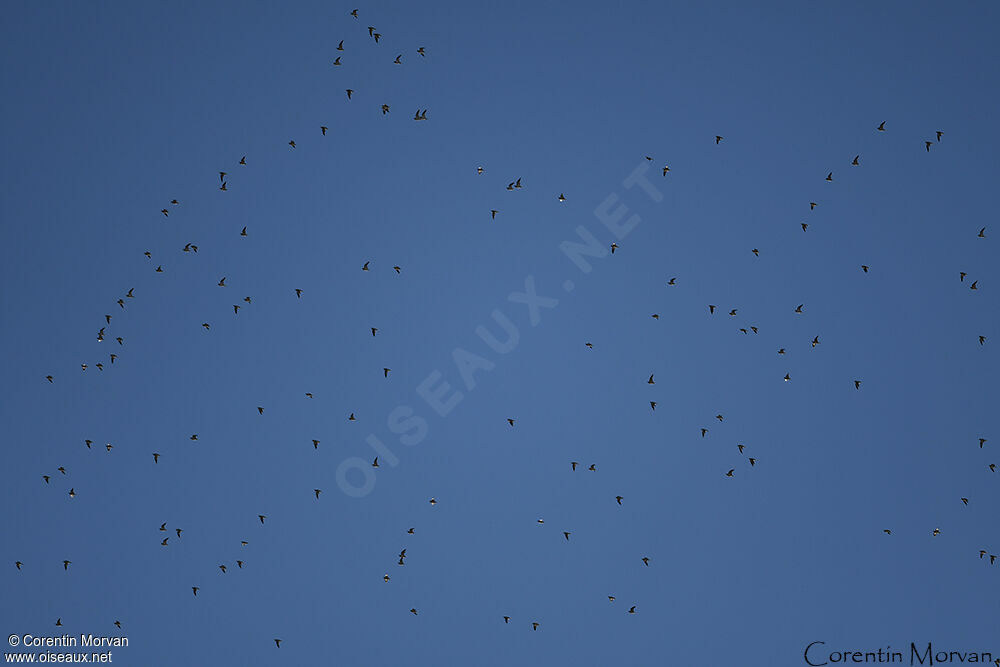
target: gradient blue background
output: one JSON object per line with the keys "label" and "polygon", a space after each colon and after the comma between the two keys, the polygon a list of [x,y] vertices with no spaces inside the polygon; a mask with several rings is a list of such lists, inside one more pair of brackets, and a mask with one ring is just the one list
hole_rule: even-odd
{"label": "gradient blue background", "polygon": [[[327,2],[7,3],[1,30],[0,313],[4,356],[0,480],[0,630],[18,634],[92,633],[128,635],[130,648],[114,650],[115,665],[801,664],[804,645],[818,639],[839,650],[905,649],[910,642],[1000,654],[998,575],[977,550],[999,553],[997,446],[997,236],[999,7],[994,3],[601,3],[382,3],[358,6]],[[584,276],[558,249],[582,224],[607,245],[615,239],[593,212],[612,193],[642,221]],[[459,346],[495,362],[450,415],[441,419],[414,391],[433,370],[462,387],[450,355]],[[335,469],[346,457],[372,458],[367,434],[375,433],[400,461],[380,467],[372,494],[352,499],[337,489]],[[473,332],[498,307],[519,327],[520,343],[509,355],[493,354]],[[397,405],[410,405],[429,425],[421,444],[404,447],[385,422]],[[525,306],[506,300],[528,277],[560,303],[531,327]],[[648,155],[661,203],[621,183]],[[106,313],[114,316],[103,343],[94,340]],[[219,170],[229,171],[228,192],[218,191]],[[571,472],[571,459],[599,470]],[[114,302],[134,287],[123,312]]]}

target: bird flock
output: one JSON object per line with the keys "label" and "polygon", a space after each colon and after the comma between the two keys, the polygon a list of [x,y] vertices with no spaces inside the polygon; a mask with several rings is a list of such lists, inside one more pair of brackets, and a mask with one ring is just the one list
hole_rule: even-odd
{"label": "bird flock", "polygon": [[[116,366],[127,362],[128,340],[115,330],[119,320],[127,317],[129,304],[144,297],[130,286],[109,300],[109,312],[101,315],[95,338],[99,344],[112,343],[113,352],[80,363],[80,372],[112,372]],[[190,584],[192,596],[199,599],[212,589],[209,569],[219,576],[234,576],[249,565],[250,539],[241,539],[241,558],[207,559],[203,579]],[[362,24],[358,9],[349,12],[353,34],[337,42],[331,66],[350,71],[351,53],[344,43],[366,38],[379,46],[385,39],[375,26]],[[729,319],[741,336],[757,336],[767,323],[747,320],[739,304],[705,303],[708,317]],[[88,488],[87,479],[76,479],[62,464],[40,474],[41,483],[49,489],[65,479],[63,492],[70,503]],[[240,170],[253,169],[251,153],[241,154],[228,166],[217,171],[217,190],[231,197],[239,191]],[[726,479],[750,473],[767,460],[743,442],[737,442],[734,453],[740,462],[718,472]],[[215,288],[233,293],[232,314],[219,312],[217,316],[239,317],[242,309],[255,308],[254,296],[245,294],[220,271]],[[351,104],[371,104],[374,115],[387,116],[393,111],[387,100],[367,100],[361,87],[344,87],[344,99]],[[426,47],[416,45],[407,53],[392,53],[384,58],[387,66],[405,66],[412,59],[428,59]],[[160,521],[158,542],[166,550],[185,537],[183,528]],[[142,252],[150,270],[158,274],[170,273],[172,253]],[[167,219],[185,214],[182,199],[167,195],[161,208],[150,208]],[[363,272],[383,269],[402,276],[402,266],[364,258],[356,267]],[[981,290],[975,271],[955,269],[955,283],[972,291]],[[566,461],[566,474],[599,474],[596,462]],[[515,619],[503,610],[495,610],[495,620],[506,625],[521,620],[535,632],[542,626],[539,618]],[[929,139],[913,138],[930,155],[942,141],[945,132],[938,130],[928,132]],[[824,203],[802,199],[805,218],[799,224],[803,233],[810,232],[809,214]],[[698,430],[700,439],[711,439],[713,426],[727,419],[720,411]],[[824,175],[816,176],[830,186],[828,198],[834,198],[839,166],[835,165]],[[726,151],[727,142],[723,134],[706,138],[706,150]],[[644,568],[655,567],[656,559],[647,553],[635,553],[634,565]],[[46,369],[39,376],[42,382],[56,383],[67,370]],[[863,155],[856,154],[843,160],[843,169],[864,169]],[[528,186],[519,175],[504,181],[506,191],[516,192]],[[502,220],[502,209],[483,204],[484,221]],[[385,554],[397,568],[405,568],[408,548],[403,546],[397,555]],[[788,304],[788,311],[798,317],[808,318],[808,303]],[[616,261],[627,261],[627,249],[612,241],[609,248]],[[52,566],[70,572],[74,561],[61,555],[52,559]],[[971,555],[994,565],[998,556],[986,547]],[[823,333],[818,331],[800,343],[814,349],[823,344]],[[662,284],[669,289],[683,289],[683,276],[667,276]],[[865,391],[864,378],[845,376],[842,380],[856,391]],[[287,285],[288,299],[300,300],[308,296],[300,286]],[[662,164],[656,171],[668,180],[682,166]],[[987,243],[987,225],[970,234],[970,242]],[[13,564],[18,572],[49,565],[18,560]],[[172,252],[199,254],[199,244],[189,241]],[[622,507],[629,499],[621,493],[608,494],[607,502]],[[970,332],[970,342],[984,347],[988,339],[984,332]],[[892,132],[888,120],[872,124],[872,132],[878,134]],[[865,276],[879,269],[859,258],[856,268]],[[309,488],[301,491],[322,503],[324,488]],[[417,106],[412,121],[428,121],[428,109]],[[628,601],[621,610],[626,614],[638,614],[639,601]],[[487,167],[470,161],[469,170],[479,176],[487,176]],[[158,466],[165,455],[158,451],[149,451],[150,466]],[[762,262],[768,250],[754,246],[746,250]],[[790,340],[785,347],[778,347],[773,353],[785,358],[796,343]],[[559,203],[567,202],[566,192],[553,187],[551,196]],[[656,373],[652,368],[644,383],[655,393]],[[316,140],[322,141],[331,128],[318,123]],[[263,418],[266,405],[249,405],[246,409]],[[515,416],[497,415],[512,429],[519,425]],[[247,238],[253,232],[246,226],[232,232],[234,237]],[[192,321],[191,327],[201,327],[209,336],[213,323]],[[789,367],[780,379],[785,382],[794,382],[794,367]],[[981,437],[970,445],[985,450],[989,439]],[[572,542],[573,530],[559,530],[565,542]],[[94,450],[95,440],[80,438],[86,450]],[[258,524],[266,529],[269,516],[257,513]],[[660,403],[652,393],[647,401],[652,412]],[[414,616],[421,615],[419,604],[415,603],[407,610]],[[382,379],[389,380],[393,369],[382,366]],[[963,495],[955,500],[967,506],[975,500]],[[391,585],[393,578],[388,571],[382,576],[382,584]],[[104,443],[105,455],[113,455],[114,443]],[[370,326],[371,337],[378,339],[381,327]],[[927,532],[935,538],[943,533],[936,525]],[[290,151],[301,145],[293,138],[286,143]],[[319,450],[322,439],[311,439],[312,449]],[[985,466],[992,473],[996,473],[996,463],[986,461]],[[281,649],[283,638],[273,637],[274,647]],[[355,412],[348,412],[345,421],[356,422]],[[608,604],[616,604],[616,594],[607,594]],[[313,399],[313,392],[301,391],[305,400]],[[596,353],[593,342],[587,341],[582,345]],[[884,535],[893,536],[892,526],[883,528]],[[374,457],[370,466],[379,468],[379,456]],[[439,501],[431,496],[427,503],[433,508]],[[198,433],[191,433],[189,441],[199,441]],[[414,535],[417,527],[410,527],[405,534]],[[537,518],[537,525],[545,526],[544,518]],[[659,321],[660,314],[653,312],[650,317]],[[115,618],[114,625],[121,629],[121,621]],[[655,162],[652,156],[643,156],[648,162]],[[62,615],[54,623],[62,626]]]}

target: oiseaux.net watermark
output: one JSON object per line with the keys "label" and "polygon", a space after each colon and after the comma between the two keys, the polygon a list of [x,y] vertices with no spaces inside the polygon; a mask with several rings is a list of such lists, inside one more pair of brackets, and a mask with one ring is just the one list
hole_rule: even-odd
{"label": "oiseaux.net watermark", "polygon": [[66,634],[58,635],[14,634],[8,636],[8,646],[23,649],[19,652],[7,652],[3,653],[4,663],[18,664],[29,663],[92,663],[105,664],[113,662],[113,652],[109,650],[68,651],[64,649],[103,649],[127,647],[129,645],[127,636],[106,636],[89,633],[77,635]]}
{"label": "oiseaux.net watermark", "polygon": [[[450,354],[465,391],[453,387],[436,368],[415,389],[417,396],[440,417],[447,417],[477,385],[476,373],[495,369],[496,361],[461,347],[455,347]],[[336,471],[337,486],[348,496],[360,498],[369,495],[375,487],[376,473],[371,463],[359,457],[348,457],[341,462]],[[594,216],[614,237],[616,242],[624,239],[639,225],[641,218],[620,201],[618,194],[612,192],[594,209]],[[601,241],[581,224],[575,231],[580,240],[562,241],[557,248],[585,276],[594,269],[587,258],[598,259],[608,256],[610,245]],[[500,331],[495,334],[492,326],[480,325],[474,328],[475,335],[496,355],[507,355],[519,346],[520,330],[500,306],[491,312],[491,318]],[[389,432],[398,437],[399,444],[410,447],[419,444],[428,436],[429,422],[408,405],[399,405],[389,413],[386,423]],[[514,291],[507,296],[508,303],[526,306],[529,324],[535,328],[541,321],[542,309],[553,309],[559,304],[559,298],[539,294],[534,276],[529,275],[524,278],[524,291]],[[651,165],[644,159],[621,183],[626,191],[638,186],[653,202],[660,203],[664,194],[646,177]],[[381,464],[396,467],[400,460],[376,434],[370,433],[365,440]],[[364,480],[360,485],[353,484],[347,477],[353,471],[359,472]],[[568,294],[575,289],[575,283],[567,278],[560,286]]]}

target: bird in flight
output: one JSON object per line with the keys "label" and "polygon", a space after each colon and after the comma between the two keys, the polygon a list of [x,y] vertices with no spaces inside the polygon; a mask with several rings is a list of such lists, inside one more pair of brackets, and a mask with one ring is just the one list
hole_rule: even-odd
{"label": "bird in flight", "polygon": [[417,49],[417,53],[425,57],[426,55],[425,51],[425,47],[422,46]]}
{"label": "bird in flight", "polygon": [[246,165],[246,155],[242,156],[239,162],[240,165]]}
{"label": "bird in flight", "polygon": [[619,495],[618,495],[615,497],[618,505],[622,505],[623,496]]}
{"label": "bird in flight", "polygon": [[882,121],[877,128],[878,131],[885,131],[885,122],[887,121]]}
{"label": "bird in flight", "polygon": [[21,561],[15,561],[15,565],[18,570],[21,570],[21,568],[23,564]]}
{"label": "bird in flight", "polygon": [[963,503],[963,504],[967,506],[969,503],[969,499],[965,497],[960,498],[960,499]]}
{"label": "bird in flight", "polygon": [[498,212],[497,210],[493,209],[492,208],[491,213],[492,219],[495,220],[496,215]]}
{"label": "bird in flight", "polygon": [[288,143],[289,146],[294,149],[295,147],[296,149],[296,144],[294,140],[290,140]]}
{"label": "bird in flight", "polygon": [[510,617],[508,616],[503,616],[503,617],[505,624],[508,624],[510,619]]}
{"label": "bird in flight", "polygon": [[651,560],[647,557],[642,557],[642,559],[641,559],[645,566],[649,567],[649,560]]}
{"label": "bird in flight", "polygon": [[650,401],[651,409],[655,411],[655,408],[657,404],[655,401]]}
{"label": "bird in flight", "polygon": [[651,374],[647,382],[649,385],[655,384],[653,377],[654,379],[654,374]]}
{"label": "bird in flight", "polygon": [[395,64],[402,64],[401,61],[401,53],[400,55],[399,53],[393,62]]}
{"label": "bird in flight", "polygon": [[314,446],[314,449],[318,449],[318,445],[320,442],[320,440],[314,439],[313,438],[312,442]]}
{"label": "bird in flight", "polygon": [[567,531],[564,531],[563,533],[565,537],[566,540],[569,541],[569,537],[571,533]]}
{"label": "bird in flight", "polygon": [[515,419],[511,418],[508,418],[507,421],[511,427],[513,427],[515,422]]}
{"label": "bird in flight", "polygon": [[318,500],[321,492],[321,489],[314,489],[315,498]]}
{"label": "bird in flight", "polygon": [[826,177],[826,181],[832,182],[833,180],[832,176],[832,172],[830,172]]}
{"label": "bird in flight", "polygon": [[386,378],[388,377],[388,373],[392,370],[388,368],[383,368],[384,373],[384,377]]}
{"label": "bird in flight", "polygon": [[259,415],[262,415],[264,410],[264,408],[259,406],[257,408]]}
{"label": "bird in flight", "polygon": [[563,193],[560,193],[558,197],[558,201],[563,202],[566,200]]}
{"label": "bird in flight", "polygon": [[340,66],[342,65],[340,56],[337,56],[333,62],[334,67],[335,66]]}
{"label": "bird in flight", "polygon": [[588,471],[596,471],[596,464],[591,464],[588,469]]}
{"label": "bird in flight", "polygon": [[538,626],[539,628],[539,623],[537,622],[533,622],[532,625],[533,631],[537,631]]}
{"label": "bird in flight", "polygon": [[322,135],[325,136],[327,132],[328,128],[325,126],[320,126],[321,132]]}
{"label": "bird in flight", "polygon": [[723,137],[718,135],[715,136],[715,141],[718,146],[723,139]]}
{"label": "bird in flight", "polygon": [[421,113],[421,109],[417,109],[415,113],[414,119],[415,121],[426,120],[427,118],[426,114],[428,110],[424,109]]}
{"label": "bird in flight", "polygon": [[859,155],[856,155],[852,161],[851,164],[854,166],[859,166]]}
{"label": "bird in flight", "polygon": [[636,606],[634,605],[629,608],[628,613],[633,614],[635,613]]}
{"label": "bird in flight", "polygon": [[673,286],[676,285],[676,277],[674,277],[667,281],[667,285],[669,286]]}
{"label": "bird in flight", "polygon": [[729,477],[733,477],[734,469],[730,469],[726,474],[725,476]]}
{"label": "bird in flight", "polygon": [[72,561],[68,560],[64,560],[63,562],[64,566],[64,570],[68,570],[68,565],[72,563]]}
{"label": "bird in flight", "polygon": [[861,380],[854,380],[854,384],[856,389],[860,389]]}
{"label": "bird in flight", "polygon": [[614,254],[616,249],[619,247],[616,243],[612,242],[611,247],[610,245],[611,250],[611,254]]}
{"label": "bird in flight", "polygon": [[340,41],[337,47],[336,46],[336,50],[341,51],[345,50],[344,49],[343,46],[344,40],[340,40]]}
{"label": "bird in flight", "polygon": [[160,454],[154,452],[153,455],[154,460],[154,464],[157,463],[160,456]]}
{"label": "bird in flight", "polygon": [[925,141],[925,148],[928,153],[930,148],[932,144],[932,142],[930,141]]}
{"label": "bird in flight", "polygon": [[983,227],[979,232],[977,236],[979,237],[977,238],[985,238],[985,231],[986,227]]}
{"label": "bird in flight", "polygon": [[196,586],[194,586],[192,587],[193,595],[197,597],[197,593],[200,588]]}
{"label": "bird in flight", "polygon": [[389,105],[387,104],[382,104],[381,106],[382,114],[384,115],[388,113],[390,109]]}
{"label": "bird in flight", "polygon": [[277,648],[280,648],[280,644],[282,640],[278,638],[275,638],[274,641],[276,645]]}
{"label": "bird in flight", "polygon": [[710,312],[710,314],[714,314],[714,313],[716,306],[712,304],[710,304],[708,305]]}
{"label": "bird in flight", "polygon": [[869,266],[867,265],[861,265],[861,267],[864,273],[868,273],[869,269]]}
{"label": "bird in flight", "polygon": [[372,467],[377,468],[379,467],[378,460],[378,456],[375,456],[372,465]]}
{"label": "bird in flight", "polygon": [[266,515],[258,515],[260,522],[263,526]]}
{"label": "bird in flight", "polygon": [[797,313],[802,313],[804,304],[799,304],[796,308],[794,312]]}

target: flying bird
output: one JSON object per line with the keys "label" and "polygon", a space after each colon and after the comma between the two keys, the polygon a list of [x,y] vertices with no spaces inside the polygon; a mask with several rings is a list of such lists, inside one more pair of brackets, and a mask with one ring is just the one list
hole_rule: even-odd
{"label": "flying bird", "polygon": [[321,489],[314,489],[315,498],[318,500],[321,492]]}
{"label": "flying bird", "polygon": [[853,160],[851,164],[854,166],[859,166],[859,155],[856,155]]}
{"label": "flying bird", "polygon": [[932,144],[932,142],[930,141],[925,141],[925,148],[928,153],[930,148]]}
{"label": "flying bird", "polygon": [[885,131],[885,122],[887,121],[882,121],[877,128],[878,131]]}
{"label": "flying bird", "polygon": [[320,126],[322,136],[325,136],[328,128],[325,126]]}
{"label": "flying bird", "polygon": [[718,146],[723,139],[723,137],[718,135],[715,136],[715,141]]}
{"label": "flying bird", "polygon": [[832,182],[833,180],[832,176],[832,172],[830,172],[826,177],[826,181]]}
{"label": "flying bird", "polygon": [[350,100],[353,93],[354,92],[353,89],[346,89],[346,93],[349,100]]}

